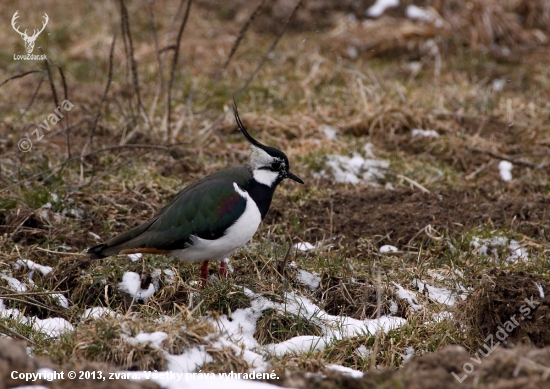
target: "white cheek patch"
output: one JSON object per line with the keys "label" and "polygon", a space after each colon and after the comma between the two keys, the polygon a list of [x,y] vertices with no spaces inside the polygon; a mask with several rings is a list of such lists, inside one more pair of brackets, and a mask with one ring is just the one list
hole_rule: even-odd
{"label": "white cheek patch", "polygon": [[260,183],[268,186],[271,187],[278,178],[278,172],[274,172],[269,170],[263,169],[257,169],[253,171],[253,176],[256,181]]}

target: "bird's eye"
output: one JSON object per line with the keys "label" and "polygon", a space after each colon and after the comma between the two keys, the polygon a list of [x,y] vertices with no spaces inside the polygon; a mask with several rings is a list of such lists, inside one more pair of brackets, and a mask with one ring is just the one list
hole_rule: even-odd
{"label": "bird's eye", "polygon": [[279,162],[275,162],[271,163],[271,169],[274,170],[280,170],[281,166],[281,163]]}

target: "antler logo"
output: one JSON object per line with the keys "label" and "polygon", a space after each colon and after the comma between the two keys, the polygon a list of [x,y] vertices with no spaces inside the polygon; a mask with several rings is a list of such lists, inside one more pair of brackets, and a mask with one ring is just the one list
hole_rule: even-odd
{"label": "antler logo", "polygon": [[35,29],[32,36],[27,36],[27,29],[23,32],[19,31],[19,27],[16,24],[16,20],[19,16],[17,10],[12,18],[11,22],[13,29],[19,33],[23,39],[25,43],[25,47],[28,54],[31,54],[34,48],[36,39],[39,35],[45,28],[49,20],[49,16],[45,13],[43,17],[44,18],[43,27],[39,30]]}

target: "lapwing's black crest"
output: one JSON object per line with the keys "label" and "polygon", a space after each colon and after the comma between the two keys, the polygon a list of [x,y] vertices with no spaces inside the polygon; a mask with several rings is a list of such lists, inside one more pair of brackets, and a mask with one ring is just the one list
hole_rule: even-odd
{"label": "lapwing's black crest", "polygon": [[157,254],[169,254],[184,260],[194,262],[203,261],[202,274],[204,280],[206,274],[208,261],[225,259],[251,239],[269,209],[276,186],[286,177],[303,184],[302,180],[290,171],[288,158],[283,152],[275,148],[264,145],[252,137],[244,127],[234,102],[233,108],[238,128],[251,145],[252,151],[249,160],[245,165],[224,169],[211,174],[189,185],[181,191],[155,216],[149,221],[88,250],[92,259],[102,258],[118,254],[146,253]]}

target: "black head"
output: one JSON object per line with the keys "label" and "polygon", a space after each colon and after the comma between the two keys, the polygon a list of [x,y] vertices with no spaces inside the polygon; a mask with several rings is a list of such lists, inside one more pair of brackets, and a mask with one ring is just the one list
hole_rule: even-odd
{"label": "black head", "polygon": [[234,102],[233,108],[237,124],[240,130],[252,146],[252,152],[249,163],[252,168],[254,177],[257,181],[271,187],[277,184],[285,178],[289,178],[299,183],[304,184],[301,179],[290,171],[289,162],[287,156],[281,151],[275,148],[264,145],[259,142],[252,137],[245,128],[238,113],[236,103]]}

